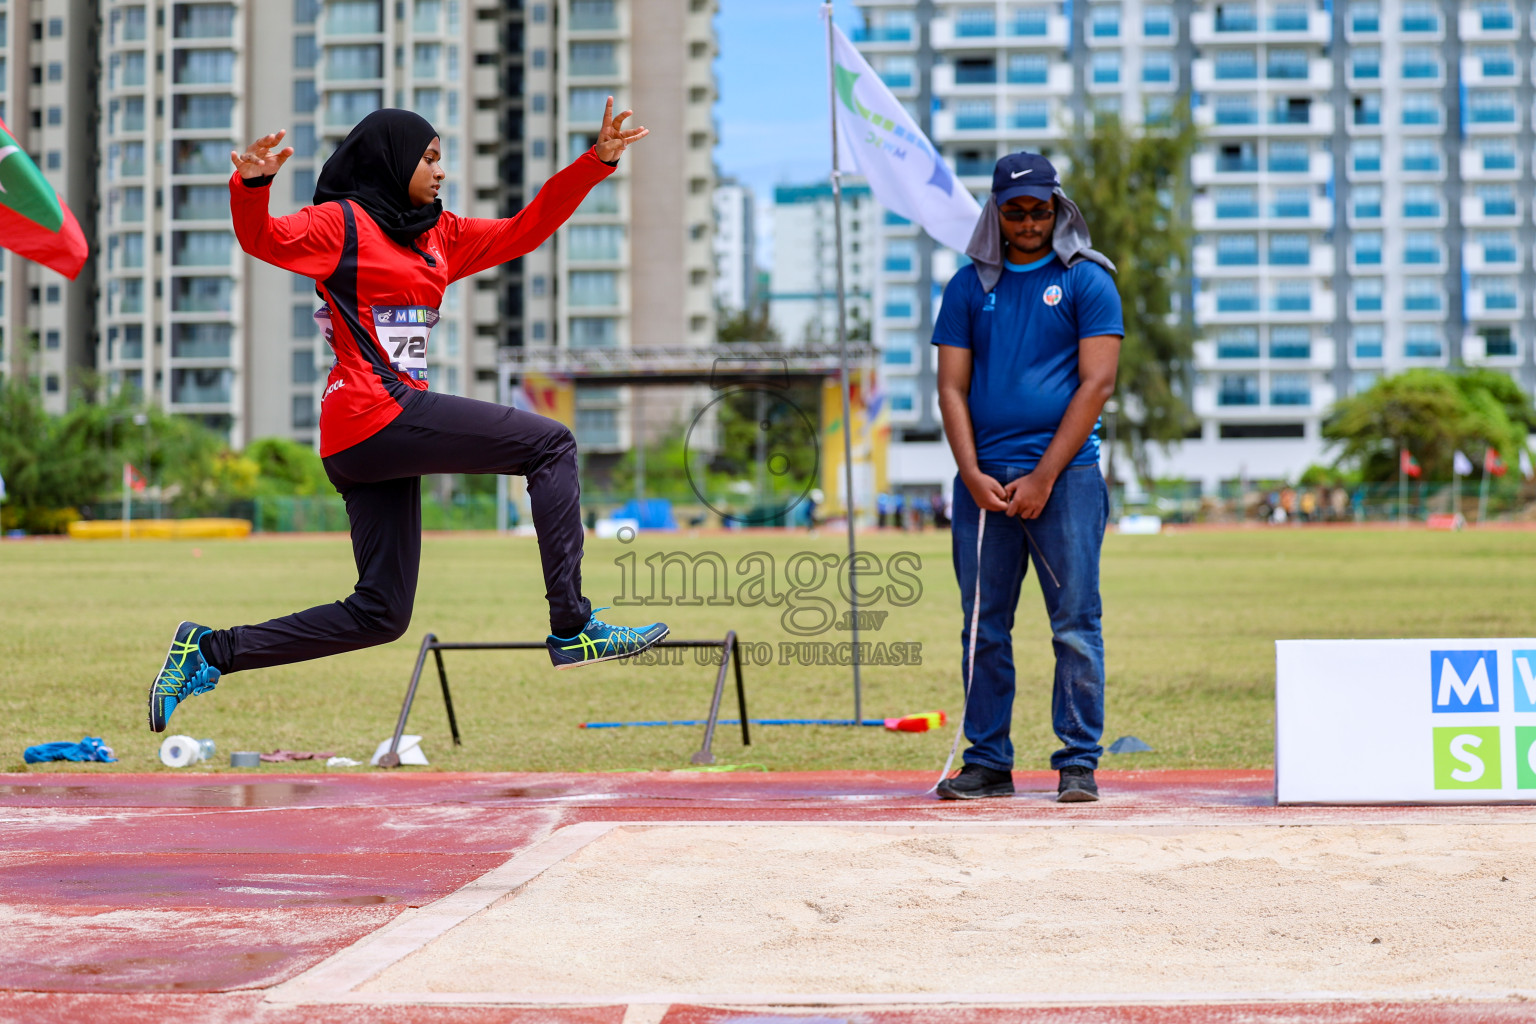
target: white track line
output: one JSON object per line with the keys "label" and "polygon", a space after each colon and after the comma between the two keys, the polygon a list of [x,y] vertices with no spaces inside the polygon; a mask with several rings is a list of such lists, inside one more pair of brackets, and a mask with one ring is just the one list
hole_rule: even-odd
{"label": "white track line", "polygon": [[[1406,993],[1337,991],[1195,992],[1074,996],[1051,993],[842,993],[786,994],[640,993],[598,996],[485,992],[357,993],[359,986],[615,829],[758,827],[885,829],[946,833],[1025,831],[1044,827],[1104,829],[1275,827],[1359,827],[1451,824],[1414,815],[1347,822],[1287,815],[1267,821],[1192,821],[1180,818],[1140,818],[1128,820],[898,821],[630,821],[584,822],[566,826],[464,887],[420,909],[406,911],[382,928],[292,979],[268,991],[265,1002],[287,1004],[467,1005],[474,1004],[573,1006],[655,1005],[892,1007],[949,1004],[972,1006],[1157,1004],[1179,1002],[1223,1003],[1339,1002],[1536,999],[1536,989],[1472,990],[1429,990]],[[1528,818],[1479,824],[1530,825]]]}

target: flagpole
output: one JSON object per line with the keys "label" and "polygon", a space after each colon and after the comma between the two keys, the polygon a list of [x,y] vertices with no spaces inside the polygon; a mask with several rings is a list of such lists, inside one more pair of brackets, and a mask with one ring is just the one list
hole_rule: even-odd
{"label": "flagpole", "polygon": [[1407,471],[1405,455],[1407,451],[1406,447],[1400,444],[1399,453],[1399,493],[1398,516],[1399,526],[1404,525],[1406,520],[1405,515],[1407,496]]}
{"label": "flagpole", "polygon": [[862,691],[859,659],[858,590],[855,580],[856,566],[856,548],[854,502],[854,479],[852,461],[850,379],[847,350],[846,305],[843,260],[843,238],[836,102],[836,75],[834,59],[833,3],[825,0],[821,9],[826,23],[828,109],[831,128],[832,166],[830,178],[833,197],[837,301],[839,366],[841,378],[842,431],[844,451],[845,503],[847,534],[851,638],[851,660],[854,691],[854,723],[862,721]]}
{"label": "flagpole", "polygon": [[1484,523],[1486,516],[1489,480],[1491,474],[1487,468],[1485,456],[1485,466],[1479,490],[1477,521],[1480,526]]}
{"label": "flagpole", "polygon": [[122,476],[123,494],[123,537],[125,541],[130,539],[131,501],[130,466],[126,461],[123,466]]}

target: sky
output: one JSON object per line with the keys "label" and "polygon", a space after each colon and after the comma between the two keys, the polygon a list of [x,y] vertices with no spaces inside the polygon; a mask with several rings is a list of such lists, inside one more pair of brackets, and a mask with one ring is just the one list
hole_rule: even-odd
{"label": "sky", "polygon": [[[721,172],[753,187],[759,207],[759,261],[766,267],[772,259],[771,239],[763,237],[769,225],[763,214],[771,206],[773,185],[828,181],[830,161],[825,32],[820,21],[820,0],[721,0],[716,24],[720,51],[716,67],[720,95],[717,110],[721,139],[715,155]],[[851,0],[839,0],[835,7],[837,24],[846,31],[863,22]]]}

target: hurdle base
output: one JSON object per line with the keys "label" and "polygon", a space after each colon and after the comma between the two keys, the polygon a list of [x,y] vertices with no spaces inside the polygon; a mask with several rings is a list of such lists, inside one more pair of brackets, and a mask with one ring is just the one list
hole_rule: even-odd
{"label": "hurdle base", "polygon": [[[394,768],[401,764],[398,750],[417,691],[428,653],[434,656],[454,746],[463,746],[453,705],[442,654],[443,650],[546,650],[544,642],[442,642],[432,632],[424,636],[388,750],[378,760],[377,767]],[[736,634],[732,629],[722,640],[664,640],[650,646],[657,648],[719,648],[721,655],[701,747],[690,759],[694,765],[712,765],[716,762],[711,747],[719,718],[728,669],[733,668],[743,745],[751,745],[739,646]]]}

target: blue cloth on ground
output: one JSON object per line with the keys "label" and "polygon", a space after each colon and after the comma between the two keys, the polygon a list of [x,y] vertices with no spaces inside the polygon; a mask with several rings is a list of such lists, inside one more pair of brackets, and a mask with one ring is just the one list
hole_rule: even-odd
{"label": "blue cloth on ground", "polygon": [[640,530],[651,530],[674,531],[678,530],[678,525],[674,517],[672,503],[666,499],[632,499],[614,513],[613,518],[637,520]]}
{"label": "blue cloth on ground", "polygon": [[24,762],[33,763],[55,761],[66,761],[81,762],[92,761],[113,763],[117,761],[111,748],[104,745],[102,739],[86,736],[79,743],[60,741],[40,744],[28,747],[24,752]]}

